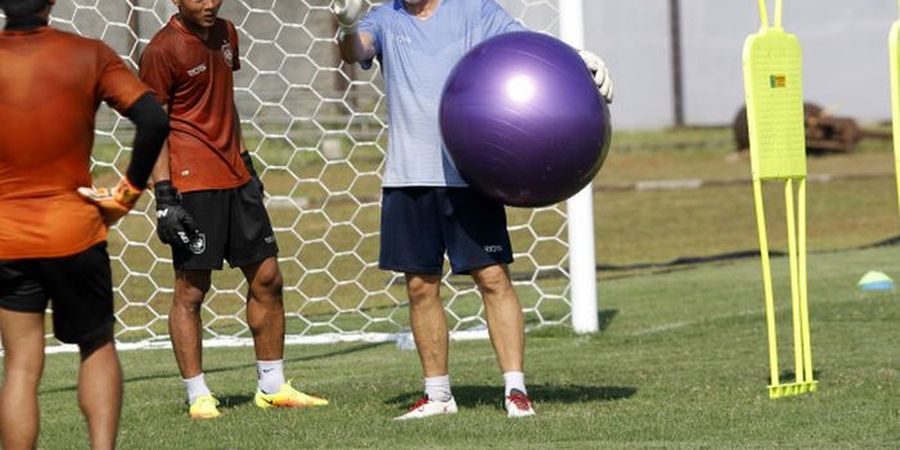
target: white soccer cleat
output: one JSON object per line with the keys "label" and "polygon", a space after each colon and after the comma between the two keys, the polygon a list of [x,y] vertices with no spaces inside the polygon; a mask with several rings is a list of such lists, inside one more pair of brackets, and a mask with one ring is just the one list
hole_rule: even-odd
{"label": "white soccer cleat", "polygon": [[405,414],[395,417],[394,420],[400,420],[419,419],[437,415],[448,414],[453,414],[457,413],[457,406],[454,398],[452,397],[447,401],[441,401],[431,400],[426,396],[424,396],[413,405],[409,409]]}
{"label": "white soccer cleat", "polygon": [[507,410],[507,417],[512,418],[516,418],[534,416],[535,414],[530,398],[524,393],[516,389],[512,389],[509,396],[506,397],[505,402],[505,406]]}

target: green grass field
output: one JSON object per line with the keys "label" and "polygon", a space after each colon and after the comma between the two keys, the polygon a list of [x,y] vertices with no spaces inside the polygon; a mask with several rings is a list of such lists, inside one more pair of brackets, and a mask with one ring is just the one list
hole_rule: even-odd
{"label": "green grass field", "polygon": [[[225,403],[223,419],[197,423],[186,419],[182,388],[169,350],[127,352],[122,355],[126,377],[126,399],[121,436],[121,448],[148,449],[291,449],[317,447],[342,448],[666,448],[695,447],[888,448],[900,443],[900,328],[900,299],[896,293],[863,295],[854,284],[863,271],[873,268],[900,275],[900,248],[889,247],[863,251],[819,253],[810,257],[810,288],[813,355],[820,391],[812,395],[774,401],[766,398],[767,366],[759,263],[751,260],[668,273],[611,280],[601,284],[603,332],[593,337],[576,337],[560,327],[530,334],[527,351],[528,381],[540,415],[516,422],[506,419],[500,407],[500,378],[488,342],[453,343],[450,354],[455,392],[461,408],[459,415],[411,423],[395,423],[390,420],[420,393],[418,358],[391,345],[357,344],[288,347],[287,370],[301,387],[330,397],[333,405],[315,410],[259,411],[251,402],[255,374],[251,349],[214,349],[206,352],[207,381]],[[43,412],[42,448],[83,448],[86,437],[75,401],[75,355],[51,355],[41,393]],[[774,260],[777,273],[786,273],[784,258]],[[776,279],[780,294],[786,292],[785,276]],[[778,310],[786,323],[787,307],[783,301]],[[786,347],[781,358],[789,361]]]}
{"label": "green grass field", "polygon": [[[283,140],[257,141],[251,135],[248,144],[262,160],[256,164],[289,164],[292,175],[282,169],[269,169],[263,176],[269,196],[303,200],[303,207],[269,207],[282,255],[282,269],[287,280],[286,303],[288,312],[310,319],[315,325],[298,320],[290,321],[289,332],[312,334],[367,327],[368,332],[400,332],[405,322],[403,286],[389,286],[391,277],[370,263],[377,260],[378,244],[377,233],[380,219],[378,171],[382,155],[373,147],[343,148],[346,158],[327,161],[312,151],[296,151]],[[750,184],[740,182],[749,178],[749,161],[745,155],[735,155],[728,127],[615,133],[611,154],[595,182],[596,261],[603,266],[626,266],[638,263],[660,264],[678,257],[701,257],[758,248]],[[834,177],[830,182],[811,182],[809,189],[809,244],[812,251],[847,249],[892,237],[900,231],[892,170],[893,156],[890,141],[866,140],[855,153],[809,158],[810,175]],[[122,294],[116,296],[122,322],[135,328],[120,332],[119,339],[138,340],[165,334],[169,296],[156,288],[172,288],[170,264],[160,263],[154,255],[169,256],[169,250],[155,238],[152,217],[131,214],[110,237],[111,253],[123,257],[112,268]],[[565,285],[556,268],[564,261],[566,248],[557,240],[536,241],[535,236],[566,238],[564,217],[554,210],[508,209],[514,248],[530,257],[519,257],[510,269],[522,279],[542,275],[537,285],[544,292],[559,294]],[[211,303],[216,310],[231,314],[240,311],[244,303],[240,292],[228,292],[240,286],[242,276],[236,271],[224,271],[213,278],[218,293]],[[774,185],[765,189],[772,250],[786,248],[782,192]],[[698,178],[715,184],[699,189],[651,190],[619,190],[615,187],[650,180],[665,180]],[[521,292],[527,306],[535,306],[550,321],[563,319],[565,311],[551,304],[562,302],[529,289]],[[233,318],[207,316],[207,324],[214,334],[248,336],[245,326]],[[122,166],[128,161],[102,140],[94,154],[99,161]],[[471,296],[454,303],[453,310],[465,314],[478,310],[478,300]],[[340,313],[364,308],[382,322],[367,322],[354,313]],[[98,184],[114,182],[107,169],[97,168]],[[600,278],[621,276],[623,271],[601,271]],[[152,212],[149,198],[143,199],[138,209]],[[132,242],[147,243],[147,247],[125,246],[125,236]],[[368,202],[361,208],[350,196]],[[472,286],[463,276],[454,282]],[[356,256],[335,254],[352,249]],[[368,297],[365,292],[387,290]],[[137,304],[125,307],[125,299]]]}
{"label": "green grass field", "polygon": [[[209,385],[224,401],[225,418],[196,424],[186,418],[183,391],[170,349],[123,352],[127,397],[120,440],[122,448],[147,449],[429,448],[516,447],[533,448],[688,447],[891,448],[900,443],[900,328],[900,294],[861,294],[854,284],[867,270],[881,270],[900,280],[900,247],[858,248],[900,234],[890,141],[866,141],[856,153],[810,158],[810,175],[834,179],[809,185],[810,304],[814,362],[820,391],[809,396],[771,401],[765,394],[768,374],[761,276],[758,257],[681,267],[627,268],[638,263],[658,264],[683,256],[707,256],[758,248],[750,184],[748,159],[733,153],[729,130],[720,128],[616,134],[612,153],[595,183],[596,243],[598,265],[626,267],[598,271],[602,332],[592,337],[573,336],[566,326],[539,328],[528,335],[527,374],[539,417],[514,423],[506,419],[500,406],[501,380],[488,342],[459,342],[452,345],[451,364],[456,397],[462,409],[459,415],[410,424],[390,421],[420,394],[420,374],[415,353],[397,350],[392,344],[351,344],[288,347],[287,370],[300,387],[327,396],[334,404],[319,410],[261,412],[252,405],[255,372],[252,349],[209,349],[204,356]],[[304,180],[321,176],[321,182],[298,182],[283,172],[269,171],[265,182],[270,195],[306,198],[310,206],[298,211],[273,209],[289,290],[286,294],[287,309],[313,319],[329,318],[335,308],[303,297],[327,295],[330,281],[304,275],[304,268],[322,268],[323,242],[337,248],[354,247],[365,258],[375,258],[377,240],[334,232],[328,218],[350,218],[362,231],[377,231],[378,207],[353,213],[353,203],[327,201],[325,188],[339,190],[350,186],[352,175],[345,165],[376,171],[380,160],[365,149],[327,171],[321,159],[285,155],[286,148],[263,146],[257,155],[286,164]],[[75,354],[50,355],[41,393],[43,411],[41,449],[85,448],[86,434],[75,400]],[[151,276],[159,287],[170,287],[170,268],[139,247],[129,247],[113,268],[118,284],[128,269]],[[153,235],[152,221],[132,214],[110,239],[114,255],[124,246],[121,232],[161,254],[167,253]],[[146,279],[132,276],[122,282],[122,293],[165,313],[170,300]],[[773,186],[765,190],[772,250],[785,249],[781,192]],[[538,231],[551,234],[564,223],[558,213],[510,209],[510,224],[530,223]],[[621,190],[616,187],[643,181],[699,178],[714,184],[699,189]],[[561,258],[560,247],[546,244],[512,266],[513,272],[528,274]],[[377,295],[362,305],[373,315],[389,316],[406,325],[406,308]],[[785,258],[774,259],[781,325],[789,324]],[[238,313],[243,303],[239,295],[226,293],[213,300],[218,311]],[[358,280],[380,290],[389,275],[366,267]],[[126,323],[141,325],[151,314],[139,305],[120,315]],[[216,275],[216,288],[234,289],[241,283],[235,270]],[[338,260],[330,269],[339,280],[359,270],[359,264]],[[359,291],[334,291],[335,303],[352,307],[360,301]],[[353,195],[377,198],[377,180],[364,178]],[[479,303],[474,294],[460,297],[453,311],[476,312]],[[781,327],[782,369],[790,369],[789,329]],[[513,232],[514,247],[521,249],[536,243],[530,232]],[[541,290],[559,294],[564,282],[553,277],[539,281]],[[566,315],[564,304],[547,304],[540,309],[552,319]],[[225,334],[240,331],[239,323],[224,320],[211,327]],[[531,288],[519,292],[527,307],[540,296]],[[289,332],[304,332],[304,325],[294,317],[288,324]],[[156,333],[166,333],[164,317],[149,326]],[[101,147],[101,160],[124,162]],[[147,338],[145,331],[120,334],[120,338]],[[394,285],[394,295],[403,299],[402,286]],[[468,287],[462,276],[452,283]]]}

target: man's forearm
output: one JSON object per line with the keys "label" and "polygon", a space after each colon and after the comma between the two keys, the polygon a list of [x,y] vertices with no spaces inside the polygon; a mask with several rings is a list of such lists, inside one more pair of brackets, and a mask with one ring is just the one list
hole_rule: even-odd
{"label": "man's forearm", "polygon": [[365,47],[358,32],[354,33],[346,34],[341,37],[339,45],[342,58],[346,63],[351,64],[357,63],[365,59]]}

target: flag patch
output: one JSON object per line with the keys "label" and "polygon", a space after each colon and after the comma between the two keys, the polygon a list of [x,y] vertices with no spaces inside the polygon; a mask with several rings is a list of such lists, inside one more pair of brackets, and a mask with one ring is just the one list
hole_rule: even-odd
{"label": "flag patch", "polygon": [[777,75],[770,75],[770,87],[774,89],[775,88],[782,88],[786,87],[786,76],[782,74]]}

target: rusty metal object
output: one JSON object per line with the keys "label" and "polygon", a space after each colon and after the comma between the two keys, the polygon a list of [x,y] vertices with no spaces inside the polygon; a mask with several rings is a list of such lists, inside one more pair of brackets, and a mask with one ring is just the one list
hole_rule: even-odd
{"label": "rusty metal object", "polygon": [[[806,134],[807,154],[818,154],[834,152],[852,152],[864,134],[854,118],[831,116],[821,107],[812,103],[805,103],[804,107]],[[734,120],[733,125],[737,151],[745,151],[749,149],[749,133],[748,129],[746,107],[743,107],[738,113]]]}

